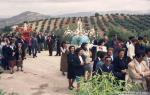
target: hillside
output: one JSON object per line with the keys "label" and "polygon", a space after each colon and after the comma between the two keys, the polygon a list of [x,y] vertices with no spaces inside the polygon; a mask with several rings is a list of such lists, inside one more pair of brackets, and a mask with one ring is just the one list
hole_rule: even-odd
{"label": "hillside", "polygon": [[150,15],[133,15],[117,14],[107,14],[105,15],[94,16],[86,17],[74,17],[58,18],[54,18],[42,20],[38,20],[30,22],[29,23],[35,31],[39,32],[43,32],[47,31],[48,32],[60,29],[64,26],[66,26],[70,24],[77,23],[78,19],[80,18],[82,21],[84,25],[84,29],[87,30],[89,30],[94,27],[96,31],[103,31],[105,32],[109,30],[109,28],[113,26],[121,28],[121,29],[130,31],[134,32],[145,31],[150,29]]}
{"label": "hillside", "polygon": [[25,21],[32,21],[37,20],[50,18],[50,16],[39,14],[41,13],[32,12],[28,11],[26,12],[25,12],[13,17],[5,19],[0,19],[0,28],[2,28],[6,26],[9,26],[17,24],[22,23]]}

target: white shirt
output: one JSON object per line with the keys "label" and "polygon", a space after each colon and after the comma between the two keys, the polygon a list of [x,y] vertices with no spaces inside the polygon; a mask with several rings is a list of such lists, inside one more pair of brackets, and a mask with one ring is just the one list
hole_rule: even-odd
{"label": "white shirt", "polygon": [[105,46],[98,46],[97,49],[97,51],[107,52],[107,47]]}
{"label": "white shirt", "polygon": [[84,63],[84,62],[81,56],[79,56],[80,62],[83,63]]}
{"label": "white shirt", "polygon": [[67,49],[61,47],[61,52],[64,53],[65,53]]}
{"label": "white shirt", "polygon": [[134,47],[133,43],[131,43],[127,42],[126,46],[128,49],[127,54],[128,58],[129,56],[132,60],[135,55],[135,45]]}
{"label": "white shirt", "polygon": [[114,60],[113,55],[111,56],[112,62]]}
{"label": "white shirt", "polygon": [[146,57],[147,65],[149,68],[150,66],[150,57]]}

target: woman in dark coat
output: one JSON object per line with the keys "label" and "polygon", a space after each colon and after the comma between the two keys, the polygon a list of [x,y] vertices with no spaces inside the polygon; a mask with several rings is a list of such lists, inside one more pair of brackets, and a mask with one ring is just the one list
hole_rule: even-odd
{"label": "woman in dark coat", "polygon": [[121,80],[125,80],[125,77],[127,73],[128,65],[128,64],[131,60],[129,57],[125,56],[125,51],[126,50],[123,49],[119,50],[118,55],[114,60],[113,63],[113,72],[116,77]]}
{"label": "woman in dark coat", "polygon": [[80,80],[80,79],[83,75],[84,76],[85,71],[84,68],[85,60],[85,56],[83,54],[83,50],[80,48],[78,48],[78,50],[77,48],[75,52],[76,54],[73,66],[74,66],[74,70],[76,78],[77,84],[77,90],[81,89],[80,88],[80,82],[79,84]]}
{"label": "woman in dark coat", "polygon": [[6,51],[7,49],[7,56],[10,70],[10,73],[13,74],[14,72],[14,67],[16,64],[15,50],[16,46],[15,48],[15,44],[14,46],[12,42],[11,45],[7,47]]}
{"label": "woman in dark coat", "polygon": [[69,48],[68,61],[68,75],[67,76],[69,80],[69,87],[68,87],[71,91],[74,87],[73,85],[75,78],[74,65],[73,66],[74,62],[75,58],[76,58],[75,51],[75,46],[70,46]]}
{"label": "woman in dark coat", "polygon": [[23,61],[24,57],[22,44],[20,43],[19,42],[15,51],[16,55],[17,67],[17,71],[19,71],[19,66],[21,69],[22,72],[23,70]]}

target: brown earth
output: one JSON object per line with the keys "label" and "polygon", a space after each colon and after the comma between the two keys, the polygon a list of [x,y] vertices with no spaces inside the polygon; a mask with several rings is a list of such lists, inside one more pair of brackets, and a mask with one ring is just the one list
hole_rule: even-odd
{"label": "brown earth", "polygon": [[34,59],[33,58],[28,56],[26,60],[24,62],[24,72],[15,72],[13,75],[9,74],[9,72],[5,72],[5,73],[0,75],[0,89],[2,89],[6,92],[8,93],[12,93],[13,92],[18,93],[18,95],[71,95],[71,92],[67,89],[68,85],[67,79],[66,77],[61,75],[60,68],[60,57],[51,56],[53,57],[48,56],[48,52],[46,51],[41,52],[43,53],[38,54],[38,57]]}

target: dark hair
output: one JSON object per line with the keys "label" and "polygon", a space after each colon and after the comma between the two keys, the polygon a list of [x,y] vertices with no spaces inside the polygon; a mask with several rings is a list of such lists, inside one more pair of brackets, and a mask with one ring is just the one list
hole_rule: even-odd
{"label": "dark hair", "polygon": [[75,51],[75,53],[77,56],[82,49],[81,48],[77,48]]}
{"label": "dark hair", "polygon": [[125,52],[125,48],[121,48],[120,50],[119,48],[118,54],[123,51],[124,52]]}
{"label": "dark hair", "polygon": [[100,57],[101,59],[105,57],[106,53],[101,51],[98,51],[97,53],[97,57]]}
{"label": "dark hair", "polygon": [[64,49],[63,44],[67,44],[66,43],[64,40],[61,44],[61,48],[62,46]]}
{"label": "dark hair", "polygon": [[143,37],[139,36],[138,39],[139,40],[143,40]]}
{"label": "dark hair", "polygon": [[75,46],[69,46],[69,53],[71,50],[71,48],[75,48]]}
{"label": "dark hair", "polygon": [[87,48],[84,47],[88,44],[86,43],[82,43],[81,45],[81,49],[82,49],[86,51],[87,51]]}
{"label": "dark hair", "polygon": [[130,40],[134,39],[135,37],[134,36],[130,36],[129,39]]}
{"label": "dark hair", "polygon": [[98,44],[97,40],[94,40],[93,45],[97,45]]}
{"label": "dark hair", "polygon": [[148,37],[148,35],[144,35],[144,37]]}
{"label": "dark hair", "polygon": [[106,55],[105,60],[108,58],[110,58],[112,62],[112,58],[108,56],[107,57]]}
{"label": "dark hair", "polygon": [[98,42],[98,45],[102,45],[103,42],[105,42],[104,39],[100,39]]}
{"label": "dark hair", "polygon": [[136,52],[135,57],[138,58],[146,56],[144,55],[146,54],[142,51],[138,51],[140,52]]}

